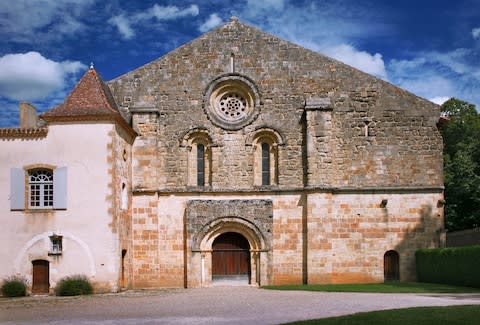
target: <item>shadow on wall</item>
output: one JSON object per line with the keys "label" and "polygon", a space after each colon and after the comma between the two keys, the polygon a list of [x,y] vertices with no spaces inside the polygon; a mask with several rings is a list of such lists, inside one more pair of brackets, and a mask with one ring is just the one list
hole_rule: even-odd
{"label": "shadow on wall", "polygon": [[[384,259],[384,281],[398,280],[403,281],[416,281],[416,276],[415,253],[418,249],[445,247],[445,232],[443,220],[443,204],[440,200],[435,208],[430,204],[424,204],[418,210],[419,220],[415,225],[411,225],[405,230],[403,230],[403,238],[392,250],[385,252]],[[398,223],[404,222],[408,222],[407,218],[401,217],[391,217],[386,210],[387,220],[387,228],[389,232],[398,226]],[[385,205],[384,209],[387,209]]]}

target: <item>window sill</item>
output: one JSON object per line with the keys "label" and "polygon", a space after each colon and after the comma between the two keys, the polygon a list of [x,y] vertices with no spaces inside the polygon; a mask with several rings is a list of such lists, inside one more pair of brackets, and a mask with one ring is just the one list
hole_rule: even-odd
{"label": "window sill", "polygon": [[27,213],[50,213],[56,211],[52,208],[28,208],[24,210]]}
{"label": "window sill", "polygon": [[11,209],[10,211],[18,211],[26,213],[33,213],[31,214],[40,213],[51,213],[57,211],[65,211],[68,209],[59,208],[53,209],[55,208],[27,208],[25,209]]}

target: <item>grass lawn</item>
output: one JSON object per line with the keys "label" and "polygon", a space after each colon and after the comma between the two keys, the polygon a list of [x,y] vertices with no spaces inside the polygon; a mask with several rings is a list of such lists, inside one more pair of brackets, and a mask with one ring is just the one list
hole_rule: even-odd
{"label": "grass lawn", "polygon": [[[332,284],[318,285],[314,284],[308,285],[292,285],[270,286],[262,286],[266,289],[283,290],[321,291],[328,292],[364,292],[387,293],[465,293],[480,292],[480,288],[463,287],[439,284],[408,282],[392,282],[390,283],[364,284]],[[480,322],[480,315],[479,317],[479,324]]]}
{"label": "grass lawn", "polygon": [[330,324],[346,324],[350,325],[363,324],[373,325],[378,324],[399,325],[416,324],[414,325],[447,324],[456,324],[460,325],[475,324],[480,324],[480,305],[466,305],[462,306],[434,307],[423,307],[380,311],[361,313],[345,316],[306,321],[290,323],[288,324],[319,324],[323,325]]}

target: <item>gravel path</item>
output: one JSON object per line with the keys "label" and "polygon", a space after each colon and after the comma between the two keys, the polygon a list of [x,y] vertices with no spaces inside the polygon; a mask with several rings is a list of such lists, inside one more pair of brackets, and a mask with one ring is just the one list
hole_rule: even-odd
{"label": "gravel path", "polygon": [[148,291],[130,291],[117,294],[110,294],[76,297],[31,297],[11,299],[0,298],[0,324],[185,324],[276,324],[298,320],[329,317],[367,311],[420,306],[436,306],[474,304],[480,304],[480,294],[388,294],[366,293],[337,293],[265,290],[252,287],[214,287],[199,289],[175,289]]}

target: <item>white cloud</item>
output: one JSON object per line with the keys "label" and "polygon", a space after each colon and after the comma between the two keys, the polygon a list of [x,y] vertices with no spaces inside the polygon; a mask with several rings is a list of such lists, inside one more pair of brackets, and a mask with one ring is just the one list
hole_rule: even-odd
{"label": "white cloud", "polygon": [[452,97],[444,96],[440,96],[438,97],[430,98],[429,100],[434,103],[439,104],[437,105],[441,105],[445,102],[451,98]]}
{"label": "white cloud", "polygon": [[0,7],[0,26],[2,26],[0,33],[3,35],[8,35],[8,38],[20,42],[27,42],[41,40],[57,39],[74,34],[85,29],[85,25],[81,21],[86,11],[96,0],[74,0],[52,1],[40,1],[34,2],[30,0],[16,0],[14,1],[3,1]]}
{"label": "white cloud", "polygon": [[385,69],[385,65],[381,54],[377,53],[373,55],[364,51],[360,51],[356,49],[350,45],[342,44],[334,47],[325,48],[322,52],[338,60],[354,67],[360,70],[365,72],[379,77],[387,80],[387,73]]}
{"label": "white cloud", "polygon": [[123,14],[117,16],[111,17],[108,21],[108,23],[116,27],[121,35],[124,39],[131,39],[135,34],[132,28],[131,27],[129,20],[125,18]]}
{"label": "white cloud", "polygon": [[311,1],[307,3],[301,3],[290,0],[249,0],[246,6],[234,14],[247,21],[252,22],[261,29],[272,33],[293,42],[315,50],[323,48],[337,46],[341,44],[350,44],[354,41],[390,34],[391,27],[375,18],[376,13],[371,8],[355,2],[333,1]]}
{"label": "white cloud", "polygon": [[284,9],[285,4],[285,0],[248,0],[247,3],[247,7],[251,10],[255,11],[264,10],[272,10],[280,11]]}
{"label": "white cloud", "polygon": [[375,15],[371,8],[351,2],[325,1],[313,1],[307,4],[301,5],[294,1],[282,0],[249,0],[243,10],[239,12],[238,16],[249,21],[257,22],[259,28],[315,51],[325,54],[368,73],[387,80],[387,73],[384,60],[381,53],[369,53],[354,46],[350,45],[364,38],[388,34],[391,28],[387,24],[379,23],[377,19],[369,19]]}
{"label": "white cloud", "polygon": [[387,66],[387,70],[391,81],[397,85],[410,91],[422,97],[427,98],[434,102],[439,103],[444,99],[454,97],[462,99],[477,105],[480,103],[480,95],[478,91],[480,87],[480,76],[478,75],[479,70],[475,63],[475,54],[462,49],[458,49],[453,51],[443,53],[433,52],[417,53],[417,56],[409,60],[391,60]]}
{"label": "white cloud", "polygon": [[222,23],[222,19],[215,13],[213,14],[211,14],[207,20],[203,24],[199,26],[199,31],[204,32],[205,32],[220,25]]}
{"label": "white cloud", "polygon": [[473,67],[468,64],[467,59],[474,54],[472,51],[464,48],[460,48],[451,51],[442,53],[438,52],[428,52],[424,53],[425,57],[431,62],[435,62],[444,66],[450,69],[454,72],[460,74],[469,73]]}
{"label": "white cloud", "polygon": [[475,39],[480,39],[480,27],[476,27],[478,28],[473,28],[472,31],[472,37]]}
{"label": "white cloud", "polygon": [[134,25],[138,25],[152,20],[160,22],[161,21],[173,20],[189,16],[197,16],[199,13],[199,9],[197,5],[191,5],[187,8],[181,9],[176,6],[163,6],[155,4],[150,8],[133,14],[128,16],[123,14],[111,17],[108,21],[110,24],[116,26],[123,39],[130,39],[135,36],[135,32],[133,28]]}
{"label": "white cloud", "polygon": [[23,54],[7,54],[0,58],[0,96],[15,100],[36,100],[45,98],[54,92],[64,89],[68,81],[68,77],[86,68],[85,65],[77,61],[67,61],[57,62],[47,59],[37,52],[30,52]]}
{"label": "white cloud", "polygon": [[160,21],[163,20],[172,20],[180,18],[187,16],[197,16],[199,13],[199,9],[197,5],[192,5],[184,9],[180,9],[175,6],[162,6],[155,4],[152,8],[148,9],[146,13],[139,15],[141,16],[145,16],[144,20],[145,19],[155,18]]}

